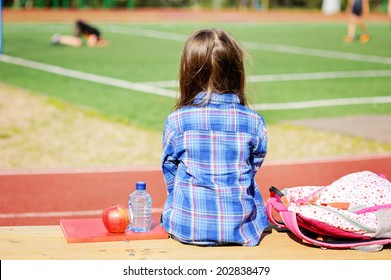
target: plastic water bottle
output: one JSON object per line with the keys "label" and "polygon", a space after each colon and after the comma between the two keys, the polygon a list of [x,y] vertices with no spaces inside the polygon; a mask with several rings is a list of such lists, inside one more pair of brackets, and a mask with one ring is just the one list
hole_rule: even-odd
{"label": "plastic water bottle", "polygon": [[150,230],[151,226],[151,211],[152,199],[150,195],[146,191],[146,182],[136,182],[136,190],[129,195],[129,209],[131,220],[130,218],[129,230],[136,232],[146,232]]}

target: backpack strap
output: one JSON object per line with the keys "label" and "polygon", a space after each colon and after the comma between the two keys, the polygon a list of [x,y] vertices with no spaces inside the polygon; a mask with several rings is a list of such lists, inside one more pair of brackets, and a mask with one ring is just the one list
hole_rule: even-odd
{"label": "backpack strap", "polygon": [[321,240],[315,239],[305,235],[301,230],[298,224],[297,213],[290,211],[283,211],[279,213],[284,223],[285,227],[291,231],[294,235],[298,237],[305,242],[325,248],[342,249],[355,249],[359,250],[361,248],[379,245],[391,244],[391,238],[379,239],[375,239],[347,242],[349,241],[335,242],[327,242],[327,240]]}
{"label": "backpack strap", "polygon": [[266,207],[265,205],[267,215],[270,222],[280,228],[286,228],[285,224],[282,222],[276,220],[273,214],[273,212],[277,211],[277,213],[280,213],[282,211],[286,211],[286,207],[282,206],[281,201],[274,197],[271,197],[266,204]]}
{"label": "backpack strap", "polygon": [[284,193],[277,189],[276,187],[272,186],[269,189],[270,193],[270,197],[279,197],[280,200],[283,205],[287,207],[291,204],[290,203],[285,196]]}
{"label": "backpack strap", "polygon": [[344,210],[348,210],[350,206],[350,203],[346,202],[330,202],[332,203],[323,204],[323,203],[320,205],[325,206],[329,206],[339,209]]}
{"label": "backpack strap", "polygon": [[282,192],[272,185],[269,189],[270,193],[270,196],[267,203],[266,204],[266,211],[270,222],[280,228],[286,228],[286,226],[281,222],[276,220],[274,214],[273,216],[273,211],[275,214],[275,212],[279,213],[282,211],[287,211],[288,209],[289,203],[288,201]]}

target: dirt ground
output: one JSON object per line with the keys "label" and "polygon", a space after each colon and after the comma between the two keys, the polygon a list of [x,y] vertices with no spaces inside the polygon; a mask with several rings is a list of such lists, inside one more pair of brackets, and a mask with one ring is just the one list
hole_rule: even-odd
{"label": "dirt ground", "polygon": [[[160,165],[161,149],[161,132],[147,131],[134,126],[105,119],[96,113],[22,89],[0,83],[0,169],[29,168],[56,168],[81,167]],[[330,158],[351,156],[381,154],[391,151],[391,146],[358,137],[288,124],[276,124],[268,126],[269,146],[268,161],[281,160]]]}
{"label": "dirt ground", "polygon": [[[107,120],[97,114],[41,95],[8,85],[2,84],[0,79],[0,169],[29,168],[52,168],[75,167],[159,165],[161,153],[161,132],[146,131],[137,127]],[[66,22],[81,18],[86,20],[116,22],[141,22],[164,21],[172,22],[201,21],[244,21],[248,22],[259,21],[299,21],[306,22],[311,20],[322,21],[346,21],[346,14],[326,16],[318,12],[290,12],[214,11],[174,10],[170,9],[158,10],[21,10],[5,9],[3,14],[5,22],[39,21],[52,22]],[[269,145],[268,161],[297,159],[330,158],[391,153],[391,145],[338,132],[330,132],[298,125],[287,124],[268,125]],[[387,21],[386,15],[381,14],[372,14],[368,21]]]}
{"label": "dirt ground", "polygon": [[107,121],[92,113],[45,97],[29,93],[25,90],[4,85],[0,85],[0,149],[1,153],[0,168],[59,167],[70,167],[112,165],[146,164],[159,163],[161,139],[160,133],[144,131],[128,125]]}

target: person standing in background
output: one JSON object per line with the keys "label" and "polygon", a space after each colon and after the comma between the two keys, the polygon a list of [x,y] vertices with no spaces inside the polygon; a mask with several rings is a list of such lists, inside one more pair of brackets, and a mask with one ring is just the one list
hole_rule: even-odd
{"label": "person standing in background", "polygon": [[[251,0],[251,5],[252,9],[257,10],[262,10],[262,5],[261,0]],[[240,0],[240,8],[246,10],[247,10],[249,4],[249,0]]]}
{"label": "person standing in background", "polygon": [[388,17],[390,21],[390,25],[391,23],[391,0],[389,0],[388,3]]}
{"label": "person standing in background", "polygon": [[353,43],[356,39],[356,35],[357,27],[359,27],[361,31],[361,35],[358,38],[361,43],[365,43],[369,42],[371,38],[365,23],[364,21],[364,17],[369,14],[369,0],[348,0],[347,12],[349,13],[347,32],[348,33],[344,38],[344,43]]}

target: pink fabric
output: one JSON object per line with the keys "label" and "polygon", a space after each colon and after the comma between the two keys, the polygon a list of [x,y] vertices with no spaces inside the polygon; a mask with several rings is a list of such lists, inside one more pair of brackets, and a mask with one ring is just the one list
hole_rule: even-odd
{"label": "pink fabric", "polygon": [[[379,231],[388,229],[389,225],[383,226],[377,219],[375,212],[380,209],[391,209],[391,183],[383,176],[367,171],[354,173],[349,174],[337,180],[328,186],[304,186],[284,189],[283,192],[290,203],[288,207],[282,204],[280,199],[274,195],[269,200],[266,206],[268,216],[270,221],[274,224],[280,227],[286,227],[297,236],[306,241],[326,248],[350,248],[363,245],[359,240],[368,240],[364,245],[383,244],[391,243],[391,238],[379,239],[374,239],[370,241]],[[303,233],[300,228],[304,228],[320,235],[351,240],[358,240],[354,243],[347,242],[342,244],[332,244],[307,237]],[[345,210],[333,207],[328,204],[337,202],[350,204],[349,210]],[[273,216],[273,208],[279,213],[283,221],[284,225],[275,220]]]}
{"label": "pink fabric", "polygon": [[[386,205],[391,204],[391,184],[387,179],[369,171],[364,171],[355,173],[349,174],[337,180],[330,185],[325,187],[308,186],[286,189],[286,197],[291,204],[289,210],[297,213],[304,217],[313,219],[345,231],[370,237],[374,236],[379,226],[376,216],[373,210],[378,209]],[[338,202],[350,203],[350,207],[353,211],[338,209],[326,204]],[[315,199],[317,201],[313,204],[307,204],[305,203]],[[303,198],[300,195],[308,194],[308,196]],[[358,207],[360,210],[353,210]]]}
{"label": "pink fabric", "polygon": [[283,219],[285,224],[290,231],[302,240],[315,245],[326,248],[343,249],[347,249],[361,246],[366,245],[366,246],[378,244],[391,244],[391,238],[383,239],[375,239],[371,241],[365,241],[365,243],[361,242],[345,243],[329,243],[308,237],[302,233],[299,227],[297,222],[296,213],[287,211],[289,212],[282,212],[280,213]]}

